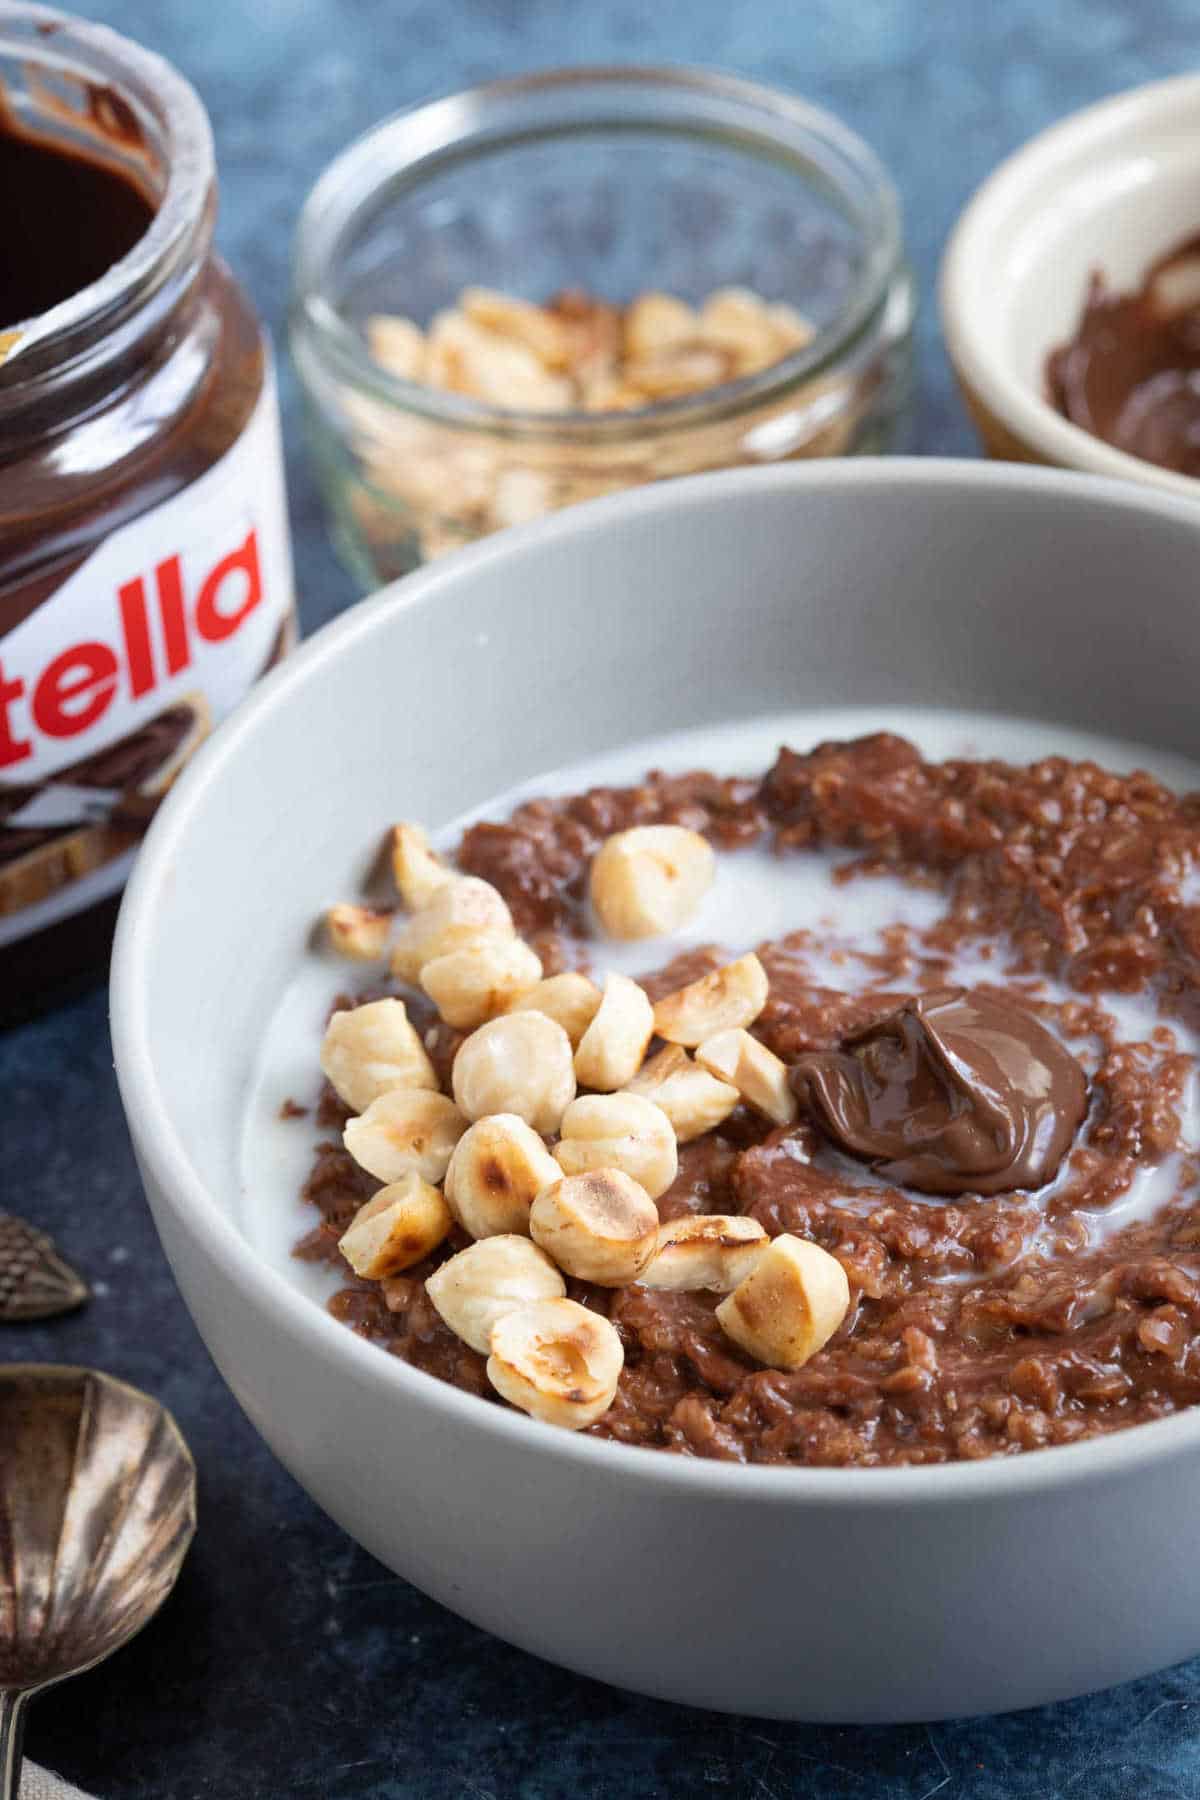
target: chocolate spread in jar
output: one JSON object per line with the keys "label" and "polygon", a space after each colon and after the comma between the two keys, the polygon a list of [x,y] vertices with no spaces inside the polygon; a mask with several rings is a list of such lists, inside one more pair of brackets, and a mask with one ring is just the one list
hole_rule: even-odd
{"label": "chocolate spread in jar", "polygon": [[0,329],[36,317],[65,301],[102,276],[143,237],[155,214],[150,199],[126,173],[81,154],[69,154],[51,145],[21,135],[0,112]]}
{"label": "chocolate spread in jar", "polygon": [[845,1150],[866,1159],[885,1180],[937,1195],[992,1194],[1039,1188],[1053,1178],[1087,1110],[1087,1081],[1075,1057],[1031,1014],[1015,1003],[956,988],[926,993],[848,1037],[838,1049],[809,1053],[791,1067],[792,1089],[827,1135]]}
{"label": "chocolate spread in jar", "polygon": [[[208,122],[196,93],[158,58],[82,22],[60,19],[47,39],[17,5],[0,22],[0,1022],[21,1017],[105,971],[122,884],[141,836],[173,780],[204,739],[294,638],[294,604],[277,408],[269,346],[248,299],[211,249],[216,184]],[[11,24],[18,34],[16,55],[3,34]]]}
{"label": "chocolate spread in jar", "polygon": [[1098,273],[1093,275],[1075,338],[1051,352],[1045,365],[1050,401],[1065,418],[1123,451],[1174,472],[1200,477],[1200,235],[1179,243],[1150,267],[1140,288],[1131,293],[1112,292]]}

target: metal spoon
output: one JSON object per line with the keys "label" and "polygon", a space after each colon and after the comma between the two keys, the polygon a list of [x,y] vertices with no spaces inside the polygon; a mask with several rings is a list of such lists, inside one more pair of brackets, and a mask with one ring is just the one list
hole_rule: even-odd
{"label": "metal spoon", "polygon": [[125,1644],[153,1616],[172,1589],[195,1528],[195,1468],[175,1421],[155,1400],[124,1383],[86,1369],[45,1365],[11,1365],[0,1369],[0,1800],[15,1800],[19,1783],[23,1711],[30,1697],[91,1667]]}

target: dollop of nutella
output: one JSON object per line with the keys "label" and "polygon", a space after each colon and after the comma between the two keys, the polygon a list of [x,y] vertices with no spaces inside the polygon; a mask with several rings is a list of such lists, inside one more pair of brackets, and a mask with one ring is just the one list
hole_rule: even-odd
{"label": "dollop of nutella", "polygon": [[1119,449],[1175,472],[1200,477],[1200,234],[1180,242],[1149,268],[1139,289],[1127,294],[1111,291],[1100,274],[1093,275],[1075,338],[1051,352],[1046,363],[1046,381],[1052,404],[1067,419]]}
{"label": "dollop of nutella", "polygon": [[791,1069],[792,1088],[819,1125],[843,1149],[870,1162],[888,1181],[937,1195],[988,1194],[1038,1189],[1054,1176],[1087,1110],[1087,1082],[1078,1061],[1036,1018],[1012,1003],[956,987],[921,995],[848,1038],[837,1049],[806,1054]]}

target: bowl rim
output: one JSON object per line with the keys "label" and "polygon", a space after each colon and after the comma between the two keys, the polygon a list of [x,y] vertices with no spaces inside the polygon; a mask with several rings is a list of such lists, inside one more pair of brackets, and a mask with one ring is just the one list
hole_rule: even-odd
{"label": "bowl rim", "polygon": [[140,1156],[165,1201],[244,1300],[293,1338],[300,1337],[386,1403],[390,1394],[489,1439],[620,1480],[649,1480],[665,1493],[740,1499],[747,1504],[872,1508],[897,1504],[972,1504],[1131,1475],[1147,1465],[1200,1453],[1200,1406],[1072,1444],[969,1462],[872,1469],[739,1465],[625,1445],[545,1426],[512,1409],[496,1405],[382,1353],[296,1289],[256,1251],[205,1185],[171,1122],[149,1046],[148,997],[153,972],[142,950],[190,819],[265,720],[288,706],[293,688],[315,667],[330,663],[397,612],[432,604],[464,575],[507,561],[521,563],[544,544],[602,534],[642,516],[669,511],[701,511],[742,492],[858,490],[866,502],[873,491],[903,489],[1029,493],[1102,502],[1107,510],[1172,521],[1200,535],[1200,510],[1174,496],[1070,471],[949,458],[863,458],[723,471],[648,486],[571,507],[556,515],[505,531],[388,585],[321,628],[263,680],[191,762],[167,796],[139,854],[120,913],[113,953],[110,999],[112,1046],[121,1097]]}
{"label": "bowl rim", "polygon": [[[890,172],[870,145],[836,114],[786,90],[700,64],[571,64],[488,80],[388,116],[360,133],[326,165],[304,200],[293,237],[289,336],[302,380],[309,358],[358,396],[448,426],[500,436],[604,444],[713,422],[785,396],[844,366],[887,312],[895,290],[913,287],[904,254],[901,201]],[[590,89],[617,93],[622,89],[666,89],[682,101],[691,96],[698,111],[691,130],[721,140],[714,121],[705,128],[698,113],[704,105],[739,109],[744,135],[784,145],[786,134],[816,139],[855,172],[869,190],[872,217],[862,223],[864,263],[836,317],[798,348],[762,370],[701,391],[609,413],[531,411],[497,406],[405,379],[375,360],[364,341],[326,297],[324,286],[329,258],[364,207],[400,169],[408,169],[409,183],[462,157],[472,146],[482,154],[537,133],[510,128],[490,135],[485,122],[489,109],[517,108],[527,100],[543,104]],[[915,308],[915,292],[904,295],[904,317]],[[369,178],[373,181],[366,197],[357,190]],[[726,148],[749,151],[726,136]]]}
{"label": "bowl rim", "polygon": [[938,277],[938,300],[947,352],[962,383],[1020,442],[1046,455],[1055,465],[1132,480],[1196,500],[1200,495],[1198,479],[1165,469],[1122,451],[1061,416],[1044,396],[1034,392],[1012,372],[994,334],[984,328],[970,297],[977,270],[994,265],[997,228],[1018,196],[1054,177],[1059,169],[1086,149],[1102,156],[1143,125],[1148,115],[1166,115],[1184,99],[1200,105],[1200,73],[1187,73],[1122,90],[1076,111],[1033,136],[1002,161],[973,193],[952,229],[943,254]]}

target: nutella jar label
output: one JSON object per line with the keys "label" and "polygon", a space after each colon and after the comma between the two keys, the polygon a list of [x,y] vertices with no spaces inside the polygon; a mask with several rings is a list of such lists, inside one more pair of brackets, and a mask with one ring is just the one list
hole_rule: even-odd
{"label": "nutella jar label", "polygon": [[117,892],[127,875],[136,844],[171,782],[215,726],[291,643],[294,602],[277,400],[270,377],[247,427],[226,455],[185,490],[110,535],[0,642],[0,947],[52,924]]}

